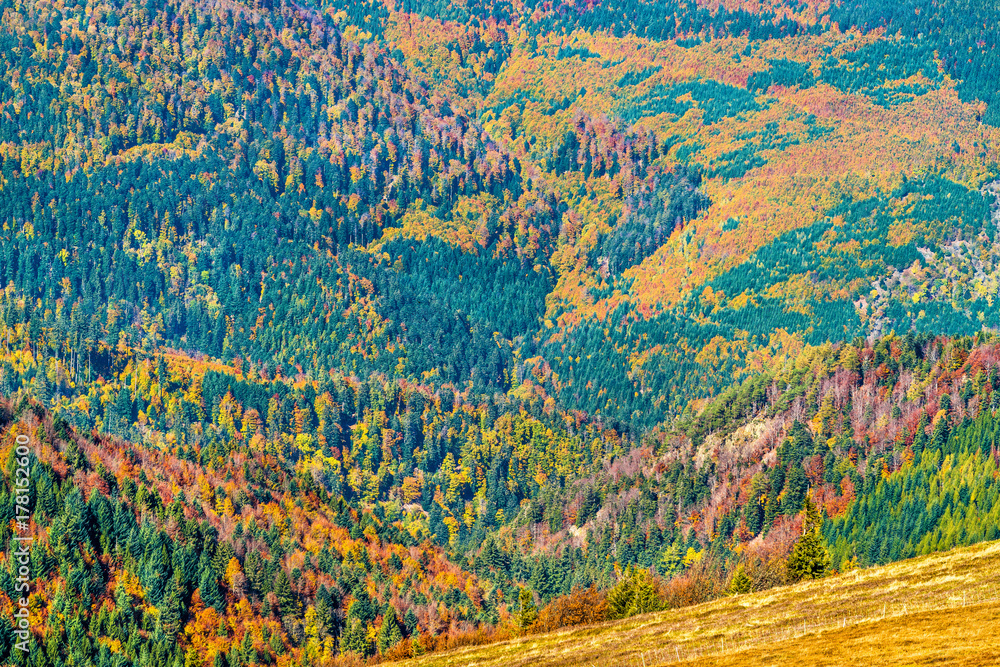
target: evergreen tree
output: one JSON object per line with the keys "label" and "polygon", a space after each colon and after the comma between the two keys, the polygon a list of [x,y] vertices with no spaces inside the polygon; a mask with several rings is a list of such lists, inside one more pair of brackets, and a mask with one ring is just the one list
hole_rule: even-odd
{"label": "evergreen tree", "polygon": [[730,593],[735,594],[743,594],[752,592],[753,587],[753,583],[749,576],[747,575],[743,566],[739,566],[730,584],[729,589]]}
{"label": "evergreen tree", "polygon": [[321,637],[335,634],[336,629],[333,611],[333,602],[331,596],[327,587],[323,584],[320,588],[316,596],[315,611],[316,609],[316,620],[319,633]]}
{"label": "evergreen tree", "polygon": [[607,595],[609,618],[626,618],[633,615],[655,611],[662,609],[662,603],[654,581],[648,570],[628,568],[617,585]]}
{"label": "evergreen tree", "polygon": [[284,570],[279,568],[278,572],[274,580],[274,592],[277,597],[280,609],[281,616],[285,616],[290,614],[297,615],[299,611],[297,603],[299,603],[291,587]]}
{"label": "evergreen tree", "polygon": [[426,648],[419,634],[413,638],[411,645],[411,653],[413,657],[419,657],[426,654]]}
{"label": "evergreen tree", "polygon": [[217,611],[221,613],[225,610],[225,602],[219,588],[215,574],[210,567],[206,567],[201,570],[199,578],[199,587],[202,600],[206,607],[212,607]]}
{"label": "evergreen tree", "polygon": [[635,575],[635,580],[633,596],[627,610],[628,616],[653,612],[662,609],[662,603],[655,582],[647,570],[638,570]]}
{"label": "evergreen tree", "polygon": [[531,593],[528,589],[521,587],[518,598],[519,602],[519,609],[517,617],[517,621],[518,625],[522,630],[526,630],[533,626],[538,619],[539,614]]}
{"label": "evergreen tree", "polygon": [[173,640],[182,627],[181,618],[181,602],[175,580],[171,585],[168,585],[168,589],[163,601],[160,606],[159,626],[164,635],[171,640]]}
{"label": "evergreen tree", "polygon": [[409,608],[404,616],[404,625],[408,636],[413,636],[418,632],[419,628],[418,620],[412,608]]}
{"label": "evergreen tree", "polygon": [[792,466],[786,480],[785,489],[785,494],[782,499],[782,510],[784,514],[793,515],[799,511],[802,506],[804,498],[808,489],[808,480],[801,466],[796,464]]}
{"label": "evergreen tree", "polygon": [[787,562],[788,578],[792,581],[798,581],[804,578],[820,578],[826,576],[830,563],[830,558],[821,536],[822,517],[818,509],[812,501],[811,497],[807,496],[804,503],[803,509],[805,513],[802,536],[797,540]]}
{"label": "evergreen tree", "polygon": [[394,612],[391,607],[386,609],[380,629],[377,638],[378,653],[383,654],[397,644],[402,640],[402,634]]}
{"label": "evergreen tree", "polygon": [[367,627],[365,621],[357,615],[356,602],[352,602],[348,609],[344,630],[340,642],[340,650],[342,654],[350,653],[354,653],[363,658],[368,656],[370,652],[370,645],[367,638]]}

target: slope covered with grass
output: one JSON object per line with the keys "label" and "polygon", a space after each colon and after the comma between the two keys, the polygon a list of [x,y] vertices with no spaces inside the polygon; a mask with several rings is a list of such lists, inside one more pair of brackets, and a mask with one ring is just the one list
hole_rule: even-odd
{"label": "slope covered with grass", "polygon": [[1000,567],[1000,542],[992,542],[872,568],[855,570],[837,576],[751,594],[733,596],[699,605],[538,635],[531,635],[500,643],[456,650],[396,664],[418,667],[462,665],[515,667],[521,665],[656,665],[676,663],[693,665],[854,664],[943,664],[988,665],[1000,662],[1000,592],[995,575]]}

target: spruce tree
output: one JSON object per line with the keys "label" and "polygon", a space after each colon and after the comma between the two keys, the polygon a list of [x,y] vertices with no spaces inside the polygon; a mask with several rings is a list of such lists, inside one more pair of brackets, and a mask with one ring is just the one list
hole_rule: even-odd
{"label": "spruce tree", "polygon": [[620,582],[609,592],[607,597],[609,617],[613,619],[626,618],[633,615],[652,612],[662,609],[662,603],[654,581],[649,572],[645,570],[637,570],[630,567],[625,572]]}
{"label": "spruce tree", "polygon": [[426,654],[426,648],[419,634],[413,637],[411,645],[411,651],[412,657],[418,657]]}
{"label": "spruce tree", "polygon": [[419,622],[412,608],[408,609],[404,617],[404,624],[406,628],[408,636],[413,636],[419,632]]}
{"label": "spruce tree", "polygon": [[634,586],[635,582],[630,569],[621,580],[607,595],[609,618],[614,619],[618,619],[627,617],[630,604],[634,595]]}
{"label": "spruce tree", "polygon": [[402,634],[394,611],[388,608],[384,613],[382,623],[377,638],[378,649],[380,654],[384,654],[402,640]]}
{"label": "spruce tree", "polygon": [[530,628],[538,620],[538,610],[534,602],[531,592],[526,588],[521,588],[519,594],[519,612],[517,618],[518,626],[523,630]]}
{"label": "spruce tree", "polygon": [[292,590],[286,574],[283,569],[279,569],[274,581],[274,592],[277,597],[279,603],[281,615],[296,614],[298,610],[297,605],[297,600]]}
{"label": "spruce tree", "polygon": [[367,630],[366,623],[357,615],[356,602],[352,602],[348,609],[347,617],[340,643],[340,650],[342,654],[350,653],[354,653],[363,658],[368,656],[370,650],[367,635]]}
{"label": "spruce tree", "polygon": [[323,637],[334,633],[335,627],[334,623],[332,599],[326,586],[322,585],[316,596],[315,608],[317,625],[320,636]]}
{"label": "spruce tree", "polygon": [[627,610],[628,616],[658,611],[663,608],[656,585],[648,571],[639,569],[634,575],[633,596]]}
{"label": "spruce tree", "polygon": [[211,568],[206,567],[201,570],[199,581],[199,587],[202,600],[206,607],[212,607],[217,611],[221,613],[225,610],[225,604],[214,573]]}
{"label": "spruce tree", "polygon": [[730,584],[729,591],[733,594],[742,594],[752,592],[753,587],[753,583],[749,576],[747,575],[743,566],[739,566]]}
{"label": "spruce tree", "polygon": [[826,575],[830,565],[830,558],[823,541],[820,531],[822,523],[822,518],[818,509],[812,501],[811,497],[807,496],[803,507],[805,514],[802,536],[796,542],[787,563],[787,571],[789,580],[794,582],[806,578],[820,578]]}
{"label": "spruce tree", "polygon": [[178,591],[176,579],[172,584],[168,585],[168,589],[163,601],[160,606],[159,626],[164,635],[171,640],[173,640],[182,626],[181,621],[181,603]]}

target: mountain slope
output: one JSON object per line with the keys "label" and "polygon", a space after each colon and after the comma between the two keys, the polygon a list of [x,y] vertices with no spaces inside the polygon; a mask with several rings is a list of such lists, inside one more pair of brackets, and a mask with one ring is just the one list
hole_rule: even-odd
{"label": "mountain slope", "polygon": [[[37,625],[31,664],[347,664],[509,633],[532,604],[550,621],[568,600],[599,599],[640,571],[653,573],[671,606],[693,604],[721,594],[740,567],[756,590],[786,582],[785,558],[802,529],[801,506],[809,494],[825,514],[822,529],[836,571],[886,562],[1000,537],[997,436],[1000,432],[1000,290],[997,11],[960,0],[820,3],[611,0],[582,3],[517,2],[0,0],[0,390],[4,423],[1,516],[13,513],[11,448],[16,434],[35,435],[33,609],[52,626]],[[11,553],[0,551],[0,610],[14,606]],[[14,529],[0,523],[1,550]]]}
{"label": "mountain slope", "polygon": [[[966,68],[933,49],[972,30],[966,22],[941,26],[941,10],[922,9],[899,35],[847,7],[757,8],[685,8],[664,32],[649,33],[653,15],[673,15],[674,3],[597,5],[562,14],[549,8],[441,7],[430,4],[303,7],[280,3],[266,14],[248,4],[222,8],[187,1],[154,6],[94,2],[45,10],[31,5],[5,7],[1,154],[5,308],[25,298],[35,305],[10,311],[23,325],[51,310],[56,329],[69,329],[75,347],[165,344],[218,357],[302,368],[314,377],[333,368],[366,376],[372,372],[504,392],[534,378],[565,406],[650,427],[728,385],[734,377],[790,346],[909,330],[958,335],[1000,325],[993,223],[983,186],[996,179],[1000,137],[970,92],[993,99],[975,80],[993,67],[990,54]],[[989,36],[967,48],[993,53]]]}
{"label": "mountain slope", "polygon": [[735,596],[687,608],[633,617],[629,619],[513,639],[500,644],[460,649],[394,665],[587,665],[641,664],[742,665],[790,664],[796,661],[817,665],[860,664],[919,664],[925,660],[941,664],[992,665],[1000,655],[997,645],[1000,604],[992,579],[1000,557],[1000,543],[993,542],[864,570],[856,570],[831,578],[752,594]]}

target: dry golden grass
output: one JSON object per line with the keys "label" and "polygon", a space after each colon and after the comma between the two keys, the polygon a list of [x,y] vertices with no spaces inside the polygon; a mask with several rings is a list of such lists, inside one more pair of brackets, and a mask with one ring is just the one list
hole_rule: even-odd
{"label": "dry golden grass", "polygon": [[647,667],[668,664],[727,666],[814,665],[1000,665],[1000,541],[988,543],[756,593],[726,598],[696,606],[520,638],[505,642],[438,653],[401,663],[410,667],[475,666],[516,667],[530,665],[563,666],[575,665]]}

